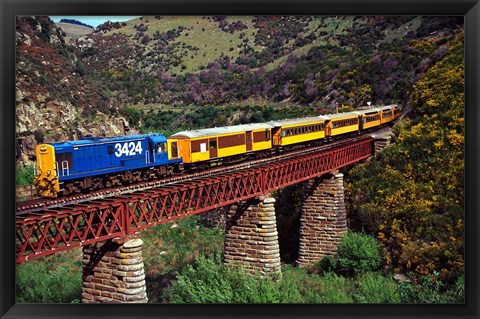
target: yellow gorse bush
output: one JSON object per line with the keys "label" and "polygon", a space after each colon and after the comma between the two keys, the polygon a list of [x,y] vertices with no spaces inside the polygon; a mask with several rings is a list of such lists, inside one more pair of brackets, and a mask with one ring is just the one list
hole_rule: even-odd
{"label": "yellow gorse bush", "polygon": [[[439,274],[442,280],[451,282],[463,272],[464,262],[463,250],[464,246],[463,222],[464,218],[464,93],[463,31],[446,44],[448,49],[445,55],[426,70],[413,87],[409,97],[414,110],[409,119],[395,126],[396,143],[382,152],[372,161],[354,168],[347,180],[346,192],[348,203],[348,212],[352,225],[374,234],[383,245],[386,254],[385,264],[393,270],[404,272],[412,271],[420,277],[426,275]],[[434,40],[413,42],[413,47],[435,60]]]}

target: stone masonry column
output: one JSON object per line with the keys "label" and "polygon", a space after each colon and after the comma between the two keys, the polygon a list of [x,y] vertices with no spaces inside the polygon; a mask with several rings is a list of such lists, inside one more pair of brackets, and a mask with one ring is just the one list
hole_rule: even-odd
{"label": "stone masonry column", "polygon": [[270,197],[260,197],[233,205],[231,207],[227,214],[227,219],[225,235],[224,264],[236,264],[245,266],[248,271],[253,272],[258,271],[263,275],[276,274],[280,274],[281,270],[280,263],[280,256],[274,204],[275,199]]}
{"label": "stone masonry column", "polygon": [[83,274],[82,303],[146,303],[148,299],[146,292],[146,286],[142,253],[141,251],[143,242],[140,238],[122,238],[115,240],[110,240],[94,243],[83,248]]}
{"label": "stone masonry column", "polygon": [[313,264],[328,255],[333,255],[337,250],[337,246],[341,238],[347,231],[346,211],[344,200],[343,175],[336,171],[324,177],[311,180],[307,183],[306,199],[304,200],[301,212],[300,226],[299,255],[297,262],[298,266],[302,267]]}

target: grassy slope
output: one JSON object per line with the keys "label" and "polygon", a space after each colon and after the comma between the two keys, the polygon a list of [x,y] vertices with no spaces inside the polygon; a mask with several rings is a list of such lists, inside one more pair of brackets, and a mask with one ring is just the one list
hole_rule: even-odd
{"label": "grassy slope", "polygon": [[[148,30],[144,33],[152,38],[156,32],[164,32],[182,27],[186,28],[175,41],[178,45],[174,55],[183,57],[180,65],[171,69],[168,74],[181,74],[197,72],[201,66],[205,66],[209,63],[215,61],[222,53],[234,60],[239,57],[240,46],[243,42],[239,35],[245,32],[245,37],[256,52],[261,52],[264,48],[259,45],[254,44],[255,35],[259,30],[253,26],[253,16],[230,16],[225,20],[229,23],[241,21],[249,28],[232,34],[223,31],[218,27],[219,23],[205,17],[187,16],[165,16],[160,19],[150,16],[134,19],[126,22],[126,26],[106,33],[107,36],[116,33],[122,33],[132,38],[132,45],[134,36],[137,32],[133,26],[143,24],[148,26]],[[334,32],[335,35],[344,34],[348,28],[353,28],[353,16],[346,17],[331,17],[319,18],[313,19],[304,32],[299,35],[303,37],[313,33],[319,36],[319,40],[296,49],[291,53],[296,56],[301,56],[305,54],[314,46],[325,44],[338,45],[338,41],[328,34],[320,36],[321,32]],[[273,70],[287,61],[287,56],[282,56],[265,66],[267,71]],[[295,41],[289,41],[284,47],[291,47]],[[152,48],[154,41],[147,44],[147,50]],[[198,49],[198,51],[192,50],[187,45]],[[235,49],[230,52],[230,48]]]}
{"label": "grassy slope", "polygon": [[77,25],[69,23],[58,22],[56,23],[55,23],[57,27],[61,28],[67,35],[75,39],[83,36],[92,32],[94,30],[91,28],[79,25]]}
{"label": "grassy slope", "polygon": [[[222,52],[233,60],[239,56],[239,46],[242,42],[239,36],[243,31],[252,45],[255,37],[251,35],[257,30],[253,27],[252,16],[231,16],[227,18],[228,22],[242,21],[247,25],[248,29],[233,34],[222,31],[218,26],[218,22],[201,17],[191,16],[165,16],[160,19],[150,16],[145,17],[131,20],[126,22],[126,26],[106,33],[106,35],[111,35],[115,33],[121,33],[133,38],[137,31],[133,27],[141,24],[148,25],[148,30],[144,33],[153,39],[154,35],[157,31],[162,33],[171,30],[175,30],[181,27],[186,28],[178,38],[174,41],[179,44],[174,54],[178,56],[182,57],[182,63],[168,72],[170,74],[181,74],[194,72],[198,71],[201,66],[205,66],[209,63],[214,61],[220,56]],[[147,44],[147,50],[151,49],[154,44],[154,40]],[[198,51],[191,50],[187,45],[198,49]],[[230,48],[235,48],[231,52]],[[186,68],[182,69],[183,64]]]}
{"label": "grassy slope", "polygon": [[[152,38],[156,32],[164,32],[182,27],[186,28],[175,41],[178,45],[174,54],[182,58],[182,63],[168,72],[170,74],[181,74],[197,72],[200,68],[217,59],[222,53],[234,60],[239,57],[240,46],[243,42],[239,35],[244,32],[250,46],[257,52],[261,52],[265,48],[254,44],[255,35],[259,30],[253,26],[253,16],[230,16],[225,20],[229,23],[241,21],[249,28],[232,34],[221,30],[213,19],[205,17],[187,16],[165,16],[160,19],[150,16],[134,19],[126,22],[126,26],[106,33],[107,36],[116,33],[121,33],[131,37],[133,42],[133,37],[137,32],[133,26],[143,24],[148,25],[148,30],[144,33]],[[336,35],[346,34],[347,30],[354,27],[354,23],[365,23],[358,20],[354,22],[354,16],[334,17],[316,18],[311,21],[304,32],[300,34],[302,38],[314,32],[319,38],[314,43],[308,44],[294,50],[292,54],[298,57],[307,53],[312,47],[320,45],[339,45],[338,41],[331,36],[331,32]],[[388,42],[403,37],[408,30],[416,30],[420,25],[422,20],[418,17],[396,29],[392,30],[385,30],[385,41]],[[267,71],[273,70],[281,65],[287,60],[287,56],[282,56],[265,66]],[[153,47],[154,41],[147,44],[147,51]],[[295,41],[289,41],[284,47],[291,47]],[[327,35],[320,35],[321,32],[327,32]],[[191,47],[196,48],[192,51]]]}

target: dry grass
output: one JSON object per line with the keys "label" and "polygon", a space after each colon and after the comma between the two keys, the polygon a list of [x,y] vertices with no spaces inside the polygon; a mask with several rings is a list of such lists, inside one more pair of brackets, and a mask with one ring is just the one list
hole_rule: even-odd
{"label": "dry grass", "polygon": [[69,36],[74,39],[76,39],[92,32],[94,30],[91,28],[79,25],[68,23],[58,22],[54,24],[63,30]]}

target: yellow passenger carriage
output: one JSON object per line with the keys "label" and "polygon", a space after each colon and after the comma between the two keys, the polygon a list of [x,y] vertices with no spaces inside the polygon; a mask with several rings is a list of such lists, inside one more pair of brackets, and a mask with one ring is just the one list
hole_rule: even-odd
{"label": "yellow passenger carriage", "polygon": [[375,127],[379,127],[381,124],[381,113],[380,109],[376,108],[372,108],[372,109],[363,110],[352,112],[356,114],[360,117],[360,128],[363,129],[369,129]]}
{"label": "yellow passenger carriage", "polygon": [[282,147],[323,139],[325,136],[325,122],[328,118],[321,116],[313,117],[306,118],[272,121],[265,123],[272,126],[273,141],[273,145],[277,147]]}
{"label": "yellow passenger carriage", "polygon": [[395,119],[394,114],[394,106],[392,105],[388,105],[390,106],[386,106],[380,107],[381,115],[381,125],[386,124],[391,122]]}
{"label": "yellow passenger carriage", "polygon": [[225,162],[230,162],[239,161],[254,155],[268,155],[266,151],[272,149],[271,126],[264,123],[259,124],[250,124],[186,131],[179,132],[170,136],[168,139],[171,144],[176,143],[178,151],[178,155],[183,158],[184,165],[191,167],[200,162],[209,166]]}
{"label": "yellow passenger carriage", "polygon": [[359,131],[359,115],[353,112],[346,112],[348,113],[330,114],[324,115],[328,119],[326,123],[325,130],[326,137],[334,137],[342,135]]}

